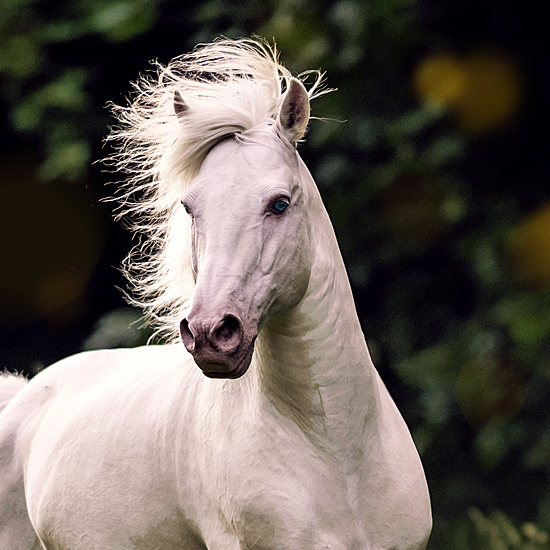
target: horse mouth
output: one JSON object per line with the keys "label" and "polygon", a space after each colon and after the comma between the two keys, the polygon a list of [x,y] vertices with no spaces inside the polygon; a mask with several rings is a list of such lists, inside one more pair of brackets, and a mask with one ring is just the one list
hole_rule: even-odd
{"label": "horse mouth", "polygon": [[193,354],[195,362],[205,376],[212,379],[237,379],[243,376],[248,370],[250,366],[254,349],[254,339],[246,349],[240,349],[235,354],[220,357],[220,354],[215,353],[213,354],[200,352]]}
{"label": "horse mouth", "polygon": [[213,364],[199,365],[204,375],[209,378],[214,379],[237,379],[244,375],[247,372],[250,365],[250,361],[242,363],[233,369],[228,371],[220,370],[220,364]]}

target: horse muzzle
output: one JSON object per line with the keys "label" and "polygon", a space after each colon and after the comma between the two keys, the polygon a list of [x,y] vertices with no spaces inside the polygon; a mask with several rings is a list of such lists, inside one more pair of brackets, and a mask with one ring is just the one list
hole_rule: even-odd
{"label": "horse muzzle", "polygon": [[220,378],[237,379],[245,373],[250,365],[254,349],[255,335],[251,337],[246,337],[242,322],[238,316],[231,314],[227,314],[216,318],[201,318],[197,316],[190,316],[182,320],[180,324],[180,334],[185,347],[193,357],[196,363],[206,376],[212,378]]}

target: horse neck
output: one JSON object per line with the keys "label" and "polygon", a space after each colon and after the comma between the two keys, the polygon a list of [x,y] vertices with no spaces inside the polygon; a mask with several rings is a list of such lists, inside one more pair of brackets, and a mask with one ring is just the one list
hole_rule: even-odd
{"label": "horse neck", "polygon": [[352,446],[364,432],[366,424],[376,411],[377,380],[356,312],[351,290],[333,229],[316,187],[304,164],[300,161],[301,169],[312,194],[311,218],[314,222],[312,229],[313,258],[310,282],[305,296],[298,308],[270,320],[261,332],[257,344],[257,370],[264,393],[281,414],[294,421],[307,435],[346,454],[353,453]]}

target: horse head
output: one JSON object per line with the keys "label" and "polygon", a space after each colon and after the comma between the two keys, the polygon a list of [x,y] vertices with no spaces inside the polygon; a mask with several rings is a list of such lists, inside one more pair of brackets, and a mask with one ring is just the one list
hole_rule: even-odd
{"label": "horse head", "polygon": [[[306,90],[298,80],[292,79],[283,98],[277,119],[272,119],[253,129],[224,139],[212,148],[182,199],[183,206],[192,218],[192,258],[196,284],[187,316],[180,322],[180,334],[184,344],[206,376],[214,378],[238,378],[246,372],[251,362],[256,338],[263,324],[272,316],[295,307],[304,296],[309,282],[311,265],[309,222],[307,212],[308,197],[300,178],[295,143],[304,135],[309,117],[309,100]],[[174,104],[176,114],[184,125],[189,108],[181,96],[176,93]]]}

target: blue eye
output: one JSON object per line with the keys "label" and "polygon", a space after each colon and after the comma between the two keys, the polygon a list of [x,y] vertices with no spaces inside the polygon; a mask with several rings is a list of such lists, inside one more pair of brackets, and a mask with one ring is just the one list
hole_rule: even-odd
{"label": "blue eye", "polygon": [[285,211],[289,204],[286,200],[280,199],[275,202],[273,207],[274,209],[277,213],[281,213]]}

